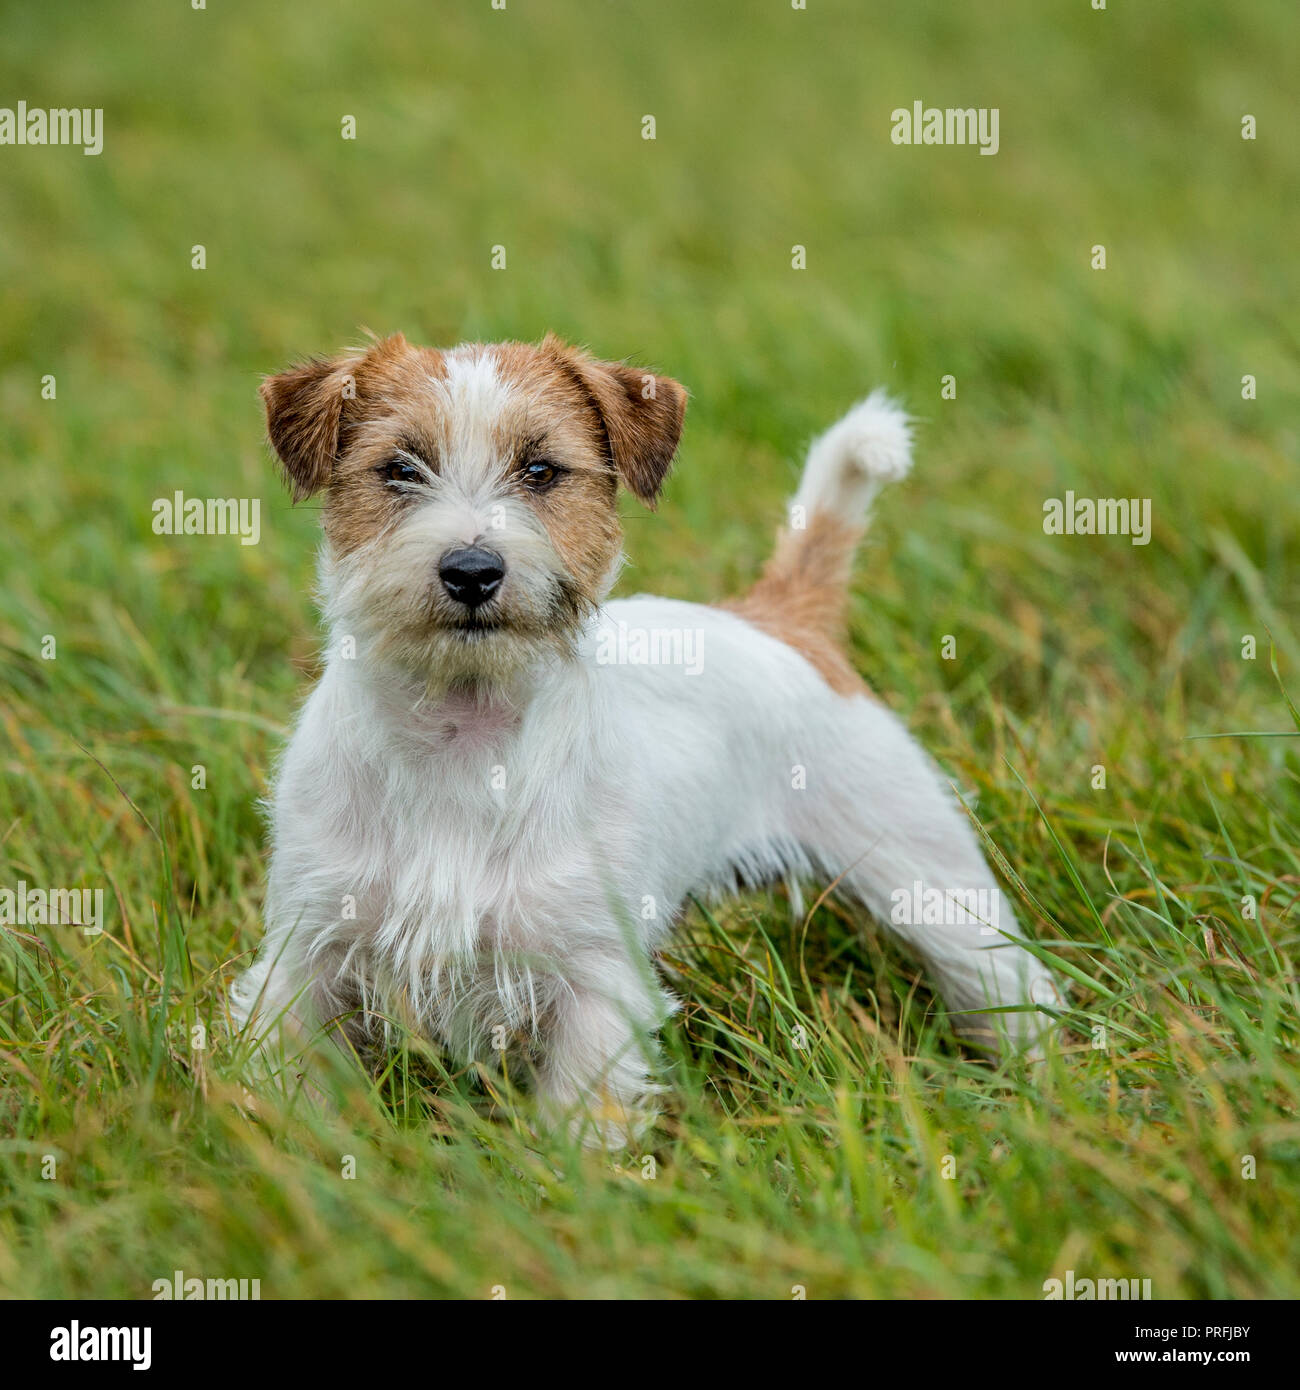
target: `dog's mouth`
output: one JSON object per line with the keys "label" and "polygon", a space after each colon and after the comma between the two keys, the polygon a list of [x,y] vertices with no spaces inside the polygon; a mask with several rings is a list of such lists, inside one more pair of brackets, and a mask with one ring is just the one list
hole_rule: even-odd
{"label": "dog's mouth", "polygon": [[473,608],[459,603],[448,603],[443,595],[433,591],[422,614],[422,626],[427,636],[438,636],[464,646],[507,640],[534,641],[544,640],[568,641],[592,605],[573,582],[564,578],[557,578],[538,611],[520,610],[495,598]]}
{"label": "dog's mouth", "polygon": [[498,617],[472,613],[465,618],[451,625],[449,629],[454,635],[464,641],[482,640],[494,633],[502,631],[508,626]]}
{"label": "dog's mouth", "polygon": [[507,628],[509,624],[498,603],[492,600],[478,607],[470,608],[457,604],[450,605],[452,611],[448,612],[448,605],[434,592],[426,611],[425,619],[430,629],[443,632],[467,642],[484,639]]}

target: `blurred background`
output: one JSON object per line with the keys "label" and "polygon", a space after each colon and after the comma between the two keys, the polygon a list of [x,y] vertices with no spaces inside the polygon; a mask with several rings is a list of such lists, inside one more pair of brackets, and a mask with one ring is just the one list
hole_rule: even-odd
{"label": "blurred background", "polygon": [[[958,450],[969,464],[925,521],[996,496],[996,519],[1033,545],[1042,496],[1071,481],[1087,486],[1194,475],[1161,499],[1162,548],[1204,530],[1211,511],[1243,533],[1270,511],[1241,496],[1283,483],[1274,448],[1296,397],[1294,211],[1299,193],[1287,37],[1296,33],[1294,7],[1279,3],[1051,7],[1010,0],[996,14],[957,4],[750,3],[512,2],[259,5],[216,0],[204,11],[179,3],[4,5],[0,78],[7,103],[104,107],[105,151],[93,159],[71,149],[0,147],[1,397],[6,461],[21,465],[7,500],[17,536],[38,538],[48,562],[132,599],[170,557],[191,576],[204,551],[151,546],[132,564],[121,544],[148,536],[146,498],[165,489],[278,496],[268,485],[254,384],[288,359],[356,342],[361,325],[433,343],[557,333],[676,373],[692,391],[689,436],[661,530],[705,593],[757,556],[804,439],[870,385],[890,385],[925,419],[917,487],[930,489]],[[891,145],[890,111],[913,104],[1000,108],[1001,151]],[[311,519],[283,515],[248,562],[253,593],[310,540]],[[1239,377],[1257,373],[1261,399],[1244,408]],[[39,376],[58,374],[58,404],[40,402]],[[958,401],[940,402],[939,378],[957,376]],[[1107,271],[1089,269],[1095,243],[1107,246]],[[1259,139],[1240,139],[1244,114],[1258,118]],[[807,270],[791,270],[793,245],[807,246]],[[491,269],[492,246],[506,247],[507,270]],[[191,270],[191,246],[202,244],[208,268]],[[643,116],[655,116],[657,139],[642,140]],[[1070,569],[1087,574],[1086,545]]]}

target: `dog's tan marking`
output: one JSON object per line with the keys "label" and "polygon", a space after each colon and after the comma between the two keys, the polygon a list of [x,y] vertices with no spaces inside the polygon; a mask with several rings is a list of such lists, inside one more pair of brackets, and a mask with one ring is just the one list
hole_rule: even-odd
{"label": "dog's tan marking", "polygon": [[854,553],[863,528],[820,510],[810,516],[806,527],[797,531],[784,528],[759,580],[747,594],[720,604],[804,655],[836,694],[847,695],[873,695],[842,649],[848,590]]}
{"label": "dog's tan marking", "polygon": [[399,334],[373,347],[360,361],[351,364],[356,399],[344,401],[344,424],[323,510],[323,526],[334,556],[342,557],[376,538],[397,521],[404,507],[400,496],[376,483],[375,470],[400,448],[414,452],[437,470],[442,439],[437,412],[437,383],[447,375],[443,354],[433,349],[410,347]]}
{"label": "dog's tan marking", "polygon": [[570,375],[559,366],[550,339],[540,347],[519,343],[496,344],[491,348],[500,377],[510,385],[521,415],[508,425],[502,446],[517,471],[530,461],[550,462],[561,470],[551,487],[533,491],[520,482],[519,489],[545,527],[556,550],[587,601],[595,604],[603,594],[605,581],[621,550],[622,534],[616,507],[617,479],[605,453],[603,423]]}
{"label": "dog's tan marking", "polygon": [[443,357],[437,350],[411,347],[400,333],[381,340],[362,353],[315,360],[266,379],[261,387],[270,437],[297,502],[328,486],[322,523],[336,554],[342,555],[373,538],[395,519],[399,499],[370,485],[373,468],[407,439],[432,453],[437,449],[430,416],[431,381],[446,375]]}
{"label": "dog's tan marking", "polygon": [[[615,507],[619,477],[647,504],[652,504],[670,464],[680,433],[686,393],[675,381],[592,359],[550,335],[538,346],[519,343],[496,344],[490,349],[502,379],[510,384],[525,414],[506,446],[527,444],[535,455],[558,463],[565,471],[551,488],[526,495],[586,598],[593,602],[603,595],[605,583],[621,549],[622,532]],[[642,378],[654,382],[654,395],[641,402]],[[636,399],[624,382],[635,377]]]}

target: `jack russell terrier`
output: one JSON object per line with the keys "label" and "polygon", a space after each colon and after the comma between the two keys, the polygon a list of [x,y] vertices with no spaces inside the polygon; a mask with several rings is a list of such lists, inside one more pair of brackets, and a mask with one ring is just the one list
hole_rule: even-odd
{"label": "jack russell terrier", "polygon": [[[779,880],[830,882],[894,931],[931,969],[960,1031],[990,1049],[1032,1049],[1060,998],[1049,970],[1019,942],[1014,915],[970,907],[1002,901],[969,822],[925,753],[857,675],[840,642],[852,562],[878,488],[908,471],[911,439],[905,414],[876,392],[815,441],[773,555],[750,593],[715,607],[645,596],[608,601],[622,558],[618,487],[653,507],[679,444],[687,393],[675,380],[595,358],[558,340],[420,349],[396,334],[354,354],[294,367],[263,382],[269,436],[296,499],[324,493],[320,588],[329,635],[324,674],[306,702],[275,780],[265,942],[232,993],[234,1017],[262,1042],[329,1031],[364,1054],[378,1052],[399,1023],[469,1059],[517,1049],[533,1068],[541,1114],[599,1145],[632,1143],[654,1113],[654,1032],[676,1006],[652,965],[689,896]],[[948,911],[919,910],[937,895]]]}

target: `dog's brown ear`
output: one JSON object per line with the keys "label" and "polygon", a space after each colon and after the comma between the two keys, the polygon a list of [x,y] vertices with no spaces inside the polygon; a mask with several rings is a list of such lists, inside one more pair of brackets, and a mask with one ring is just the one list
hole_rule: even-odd
{"label": "dog's brown ear", "polygon": [[283,466],[295,503],[313,494],[328,482],[339,453],[345,426],[359,416],[363,408],[361,385],[372,366],[378,369],[384,360],[405,351],[407,343],[400,333],[376,342],[365,354],[324,360],[317,359],[264,379],[259,389],[265,408],[269,439]]}
{"label": "dog's brown ear", "polygon": [[355,396],[354,361],[317,359],[264,379],[259,389],[265,409],[269,440],[282,464],[295,502],[310,496],[328,482],[338,452],[345,397],[349,391]]}
{"label": "dog's brown ear", "polygon": [[582,353],[571,350],[568,359],[570,367],[577,372],[603,420],[614,466],[624,484],[647,506],[653,507],[672,463],[682,432],[687,395],[684,387],[672,378],[657,375],[646,370],[594,359]]}

